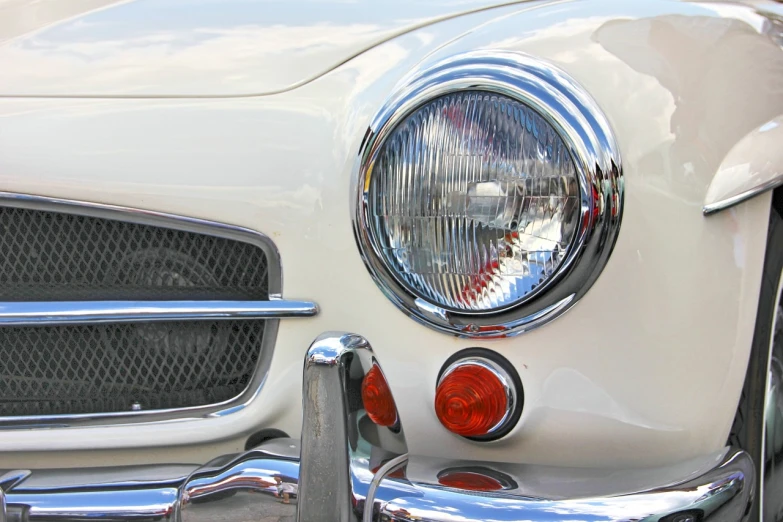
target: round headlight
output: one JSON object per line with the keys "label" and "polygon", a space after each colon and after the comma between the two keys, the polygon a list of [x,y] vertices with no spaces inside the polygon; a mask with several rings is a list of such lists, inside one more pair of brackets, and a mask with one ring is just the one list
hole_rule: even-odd
{"label": "round headlight", "polygon": [[572,246],[580,215],[579,185],[570,152],[552,126],[530,108],[507,96],[481,91],[464,91],[444,95],[423,104],[396,126],[385,141],[369,179],[368,205],[371,233],[386,266],[410,292],[447,310],[488,312],[506,309],[530,298],[555,275]]}
{"label": "round headlight", "polygon": [[563,312],[583,294],[599,274],[613,246],[621,217],[622,183],[619,157],[609,125],[590,97],[562,71],[527,57],[509,53],[481,54],[473,53],[454,58],[414,75],[376,116],[363,145],[357,183],[356,235],[366,262],[379,285],[398,306],[428,325],[467,336],[504,336],[531,328]]}

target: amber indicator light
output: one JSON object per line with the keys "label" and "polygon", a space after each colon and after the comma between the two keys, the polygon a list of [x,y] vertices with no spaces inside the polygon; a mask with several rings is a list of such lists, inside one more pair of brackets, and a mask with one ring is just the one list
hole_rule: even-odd
{"label": "amber indicator light", "polygon": [[394,426],[397,422],[397,409],[391,391],[385,378],[379,366],[373,365],[364,378],[362,382],[361,392],[363,404],[368,417],[376,424],[381,426],[390,427]]}
{"label": "amber indicator light", "polygon": [[503,421],[509,411],[509,400],[506,387],[497,374],[482,364],[474,363],[465,363],[457,366],[443,376],[437,387],[435,402],[436,414],[442,424],[451,432],[466,437],[479,437],[488,434]]}
{"label": "amber indicator light", "polygon": [[503,484],[495,478],[479,473],[467,471],[450,471],[438,475],[438,483],[443,486],[462,490],[479,491],[496,491],[504,489]]}

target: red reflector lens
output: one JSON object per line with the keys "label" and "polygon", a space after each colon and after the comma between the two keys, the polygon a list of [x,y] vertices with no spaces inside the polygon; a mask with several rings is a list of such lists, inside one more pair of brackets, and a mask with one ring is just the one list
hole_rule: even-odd
{"label": "red reflector lens", "polygon": [[395,425],[397,421],[397,410],[388,384],[381,370],[377,365],[373,365],[363,379],[361,392],[364,408],[369,418],[375,423],[381,426],[391,427]]}
{"label": "red reflector lens", "polygon": [[509,405],[506,387],[496,373],[482,365],[474,363],[465,363],[458,366],[444,376],[436,389],[435,410],[440,421],[447,429],[456,434],[467,437],[477,437],[486,435],[504,419],[508,412]]}
{"label": "red reflector lens", "polygon": [[503,489],[502,483],[496,479],[492,477],[478,473],[462,471],[451,471],[439,475],[438,480],[441,485],[452,488],[474,491],[497,491]]}

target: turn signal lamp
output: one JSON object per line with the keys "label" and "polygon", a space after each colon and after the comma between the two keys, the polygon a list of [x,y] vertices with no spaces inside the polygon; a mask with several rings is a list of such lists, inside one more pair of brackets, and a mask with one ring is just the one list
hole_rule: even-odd
{"label": "turn signal lamp", "polygon": [[474,349],[461,352],[466,355],[470,352],[479,352],[482,356],[468,356],[457,360],[446,366],[438,381],[435,399],[435,409],[437,417],[446,429],[458,435],[478,440],[492,440],[507,434],[521,415],[521,382],[509,362],[488,350]]}
{"label": "turn signal lamp", "polygon": [[364,378],[362,382],[361,392],[364,408],[369,418],[376,424],[381,426],[390,427],[394,426],[397,422],[397,409],[391,391],[383,373],[378,365],[373,365]]}

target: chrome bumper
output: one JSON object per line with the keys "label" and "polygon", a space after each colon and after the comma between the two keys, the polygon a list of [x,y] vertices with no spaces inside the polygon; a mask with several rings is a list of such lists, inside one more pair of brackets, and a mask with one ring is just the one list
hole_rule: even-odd
{"label": "chrome bumper", "polygon": [[[203,466],[169,465],[68,470],[10,471],[0,477],[0,522],[33,520],[244,521],[429,521],[436,522],[511,521],[635,521],[698,522],[704,520],[739,521],[746,517],[753,496],[755,472],[749,455],[733,448],[704,459],[665,468],[639,470],[572,469],[464,461],[447,461],[408,455],[401,425],[391,429],[377,427],[365,416],[357,393],[367,369],[377,361],[367,341],[356,334],[329,333],[317,338],[306,355],[304,374],[304,415],[301,446],[295,439],[276,439],[243,454],[224,456]],[[491,491],[464,490],[441,485],[443,474],[457,472],[487,477],[502,488]]]}

